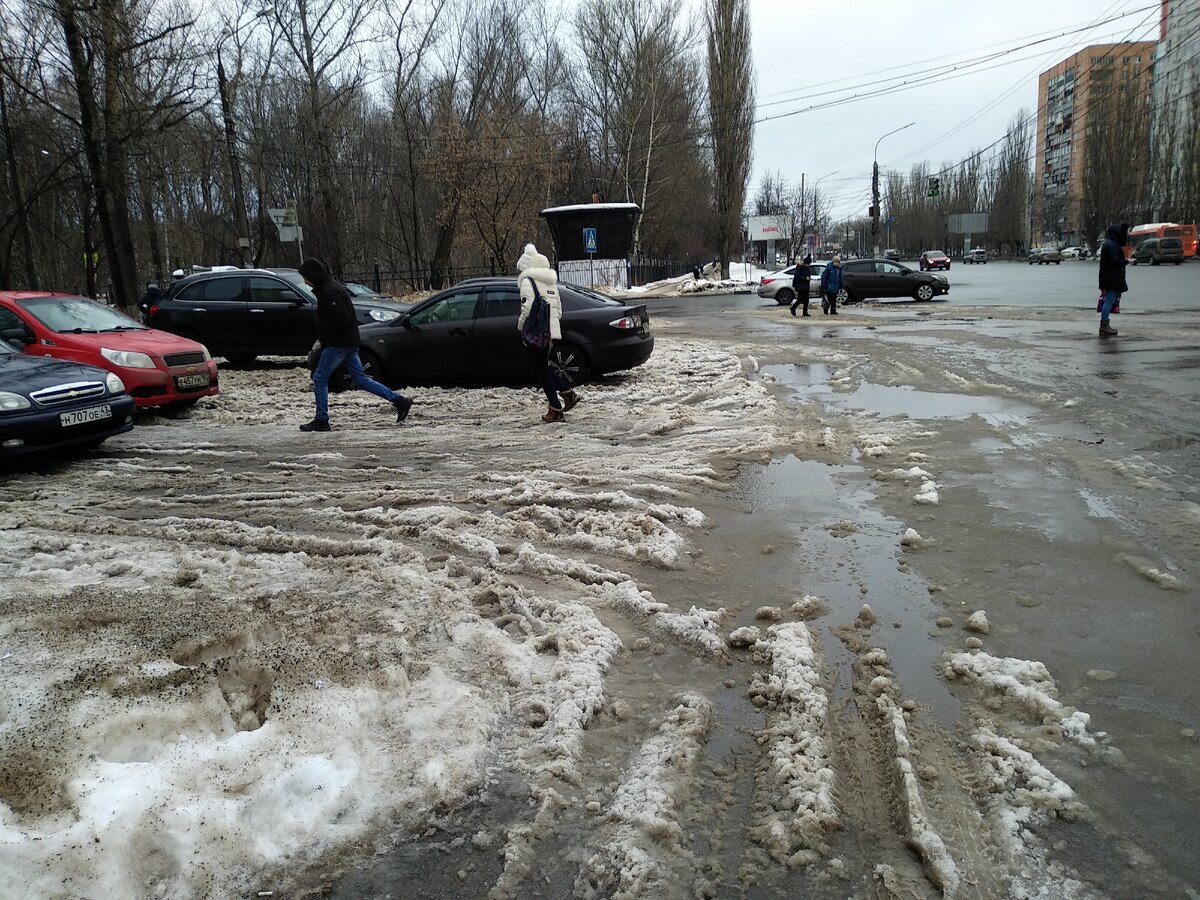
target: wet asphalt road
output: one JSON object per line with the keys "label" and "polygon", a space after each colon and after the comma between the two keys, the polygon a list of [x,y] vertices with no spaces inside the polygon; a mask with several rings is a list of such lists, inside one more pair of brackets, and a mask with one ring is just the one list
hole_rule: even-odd
{"label": "wet asphalt road", "polygon": [[[946,273],[951,285],[950,296],[933,301],[930,305],[1007,306],[1053,308],[1084,308],[1094,304],[1098,291],[1096,261],[1066,260],[1059,265],[1031,266],[1025,263],[996,261],[983,265],[955,265]],[[1123,309],[1154,311],[1191,311],[1200,314],[1200,261],[1192,260],[1180,266],[1130,266],[1127,271],[1130,291],[1123,300]],[[651,314],[672,314],[775,305],[752,293],[648,299]],[[897,302],[909,305],[911,301],[871,301],[886,304]],[[915,262],[905,261],[905,265],[916,268]]]}

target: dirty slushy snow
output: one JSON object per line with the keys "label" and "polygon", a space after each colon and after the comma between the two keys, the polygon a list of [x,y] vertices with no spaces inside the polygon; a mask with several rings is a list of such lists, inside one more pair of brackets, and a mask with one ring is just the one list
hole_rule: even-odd
{"label": "dirty slushy snow", "polygon": [[[1087,810],[1056,768],[1064,750],[1099,754],[1108,740],[1062,697],[1047,665],[980,651],[946,653],[937,670],[962,703],[961,741],[906,692],[878,638],[897,613],[889,595],[834,599],[815,584],[770,597],[671,588],[673,577],[718,574],[703,552],[733,498],[737,467],[790,453],[818,456],[830,465],[896,460],[855,475],[861,490],[895,493],[920,528],[888,524],[886,546],[924,558],[945,552],[938,479],[959,486],[937,457],[938,434],[916,422],[853,412],[796,417],[758,366],[773,350],[659,336],[652,361],[632,373],[590,386],[567,426],[538,426],[542,403],[534,389],[420,390],[410,420],[398,429],[376,399],[354,392],[333,397],[330,435],[297,435],[312,409],[302,370],[276,363],[223,372],[222,393],[180,419],[151,416],[133,433],[50,475],[26,473],[0,483],[0,896],[141,898],[320,892],[321,872],[352,870],[414,838],[456,833],[490,862],[446,876],[445,888],[498,899],[556,890],[580,896],[663,896],[680,883],[707,897],[735,883],[790,890],[792,878],[844,878],[847,895],[881,881],[898,891],[1046,896],[1047,884],[1078,885],[1077,874],[1051,861],[1039,828]],[[848,391],[862,375],[863,359],[817,347],[809,355],[833,367],[832,387]],[[821,519],[822,537],[850,544],[870,533],[868,524],[838,515]],[[1176,588],[1162,564],[1131,557],[1124,563],[1162,587]],[[848,647],[831,656],[826,634],[861,607],[857,620],[836,630]],[[852,699],[837,694],[852,656]],[[722,688],[738,695],[737,712],[714,699]],[[1150,466],[1130,463],[1130,477],[1157,478]],[[855,801],[864,784],[879,789],[878,799]],[[744,861],[723,869],[722,852]]]}

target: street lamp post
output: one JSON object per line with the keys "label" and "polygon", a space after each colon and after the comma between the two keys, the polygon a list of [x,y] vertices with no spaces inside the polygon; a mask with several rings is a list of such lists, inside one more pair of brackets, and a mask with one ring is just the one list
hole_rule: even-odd
{"label": "street lamp post", "polygon": [[[830,177],[838,173],[841,170],[834,170],[834,171],[822,176],[814,181],[812,190],[814,198],[813,207],[813,231],[815,235],[818,230],[819,198],[817,190],[820,183]],[[807,254],[807,243],[804,249]]]}
{"label": "street lamp post", "polygon": [[879,145],[884,138],[915,125],[915,122],[911,122],[906,125],[888,132],[881,136],[875,145],[872,180],[872,220],[871,231],[874,257],[880,256],[877,238],[879,230],[879,209],[880,201],[879,192],[877,154]]}
{"label": "street lamp post", "polygon": [[235,219],[235,225],[237,229],[238,255],[242,268],[247,268],[250,245],[250,231],[244,198],[242,178],[236,147],[236,132],[228,83],[221,53],[222,45],[226,39],[235,35],[244,27],[272,13],[274,8],[265,8],[256,12],[251,19],[224,30],[217,44],[217,72],[219,95],[223,114],[225,139],[231,170]]}

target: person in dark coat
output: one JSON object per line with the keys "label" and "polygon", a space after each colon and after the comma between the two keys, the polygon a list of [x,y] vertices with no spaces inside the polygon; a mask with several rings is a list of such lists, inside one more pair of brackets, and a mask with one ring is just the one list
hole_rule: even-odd
{"label": "person in dark coat", "polygon": [[161,299],[162,293],[157,284],[152,282],[147,284],[146,290],[139,302],[139,308],[141,312],[143,323],[149,323],[149,309]]}
{"label": "person in dark coat", "polygon": [[1097,308],[1101,316],[1099,330],[1099,337],[1115,336],[1119,333],[1110,324],[1110,314],[1117,308],[1122,294],[1128,291],[1126,276],[1127,260],[1123,249],[1128,242],[1129,224],[1110,224],[1106,231],[1106,238],[1099,253],[1099,288],[1102,294]]}
{"label": "person in dark coat", "polygon": [[793,288],[795,297],[790,307],[790,312],[792,316],[796,315],[797,306],[802,304],[804,317],[809,317],[809,313],[811,266],[812,261],[811,256],[805,255],[801,263],[796,265],[793,277]]}
{"label": "person in dark coat", "polygon": [[330,431],[328,408],[328,380],[340,365],[344,364],[355,386],[389,401],[395,407],[398,423],[408,416],[412,401],[367,376],[363,368],[359,354],[360,338],[357,319],[348,288],[332,277],[324,265],[313,257],[300,264],[299,273],[312,288],[317,299],[316,321],[318,338],[322,347],[318,364],[313,376],[316,411],[313,421],[300,426],[301,432]]}
{"label": "person in dark coat", "polygon": [[824,267],[821,278],[822,308],[825,314],[837,315],[837,297],[844,284],[844,276],[841,268],[842,264],[840,255],[835,255],[829,264]]}

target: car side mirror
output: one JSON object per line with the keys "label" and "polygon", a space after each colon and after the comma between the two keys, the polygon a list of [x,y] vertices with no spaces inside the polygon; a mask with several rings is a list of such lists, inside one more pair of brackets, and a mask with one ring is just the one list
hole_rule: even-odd
{"label": "car side mirror", "polygon": [[396,323],[410,331],[419,331],[418,327],[412,323],[410,314],[404,312],[396,321]]}
{"label": "car side mirror", "polygon": [[24,350],[25,346],[32,344],[36,342],[36,338],[32,331],[23,327],[23,328],[10,330],[3,335],[3,339],[17,350]]}
{"label": "car side mirror", "polygon": [[289,290],[282,290],[279,295],[281,301],[288,302],[295,306],[303,306],[307,304],[304,298],[300,296],[297,292]]}

